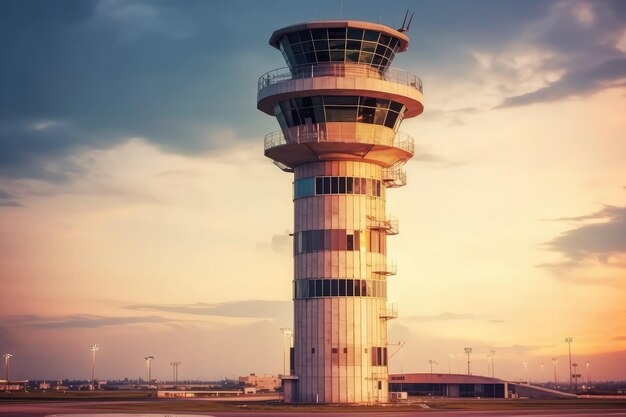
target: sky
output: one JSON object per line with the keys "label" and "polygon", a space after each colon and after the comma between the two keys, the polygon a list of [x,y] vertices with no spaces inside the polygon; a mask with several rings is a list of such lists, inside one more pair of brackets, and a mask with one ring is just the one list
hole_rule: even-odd
{"label": "sky", "polygon": [[567,380],[567,336],[573,337],[572,355],[587,379],[626,380],[626,3],[619,1],[315,1],[58,1],[10,0],[0,2],[0,352],[11,352],[11,379],[91,378],[91,344],[99,343],[96,376],[103,379],[146,377],[144,356],[154,355],[152,376],[163,380],[172,377],[171,361],[180,361],[179,379],[210,379],[282,372],[284,340],[280,328],[292,326],[292,179],[263,156],[263,135],[279,128],[276,120],[256,110],[257,79],[266,71],[286,66],[280,53],[267,44],[273,30],[308,20],[335,19],[367,20],[398,28],[407,9],[414,10],[409,49],[391,64],[420,76],[424,84],[425,112],[404,122],[400,130],[416,138],[416,155],[407,165],[408,185],[388,192],[388,211],[400,219],[401,234],[389,238],[389,256],[398,262],[398,274],[389,283],[389,302],[398,307],[400,318],[389,322],[389,343],[406,342],[401,353],[391,345],[390,372],[427,372],[433,359],[435,372],[464,372],[463,347],[472,347],[472,373],[487,375],[489,350],[495,350],[495,376],[510,379],[553,380],[553,358],[557,358],[557,379]]}

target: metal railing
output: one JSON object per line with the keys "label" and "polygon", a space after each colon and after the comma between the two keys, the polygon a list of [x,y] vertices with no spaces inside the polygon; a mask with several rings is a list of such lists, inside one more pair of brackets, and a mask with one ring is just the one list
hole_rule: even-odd
{"label": "metal railing", "polygon": [[412,87],[423,93],[423,85],[421,79],[415,75],[407,71],[396,68],[388,68],[381,72],[368,65],[356,64],[323,63],[318,64],[299,66],[294,68],[284,67],[272,70],[267,72],[260,77],[258,81],[258,92],[264,88],[277,83],[289,80],[310,78],[327,76],[336,77],[351,77],[370,78],[382,80]]}
{"label": "metal railing", "polygon": [[384,168],[382,174],[382,180],[386,187],[390,188],[394,188],[403,186],[407,184],[407,175],[405,170],[403,167],[406,162],[402,161],[387,168]]}
{"label": "metal railing", "polygon": [[[265,135],[264,142],[264,150],[288,144],[296,144],[318,142],[336,142],[328,138],[326,131],[315,126],[303,126],[305,129],[290,130],[287,138],[281,130],[271,132]],[[362,141],[352,141],[355,143],[377,144],[391,146],[402,149],[413,154],[414,152],[414,140],[410,135],[400,132],[395,135],[392,143],[376,138],[368,138]]]}
{"label": "metal railing", "polygon": [[386,320],[396,319],[398,316],[398,310],[392,303],[388,308],[384,308],[380,309],[379,316],[381,319]]}
{"label": "metal railing", "polygon": [[398,274],[397,273],[397,262],[393,261],[386,264],[381,264],[375,265],[372,269],[372,273],[376,273],[374,274],[389,276]]}
{"label": "metal railing", "polygon": [[368,216],[368,229],[381,230],[385,231],[387,235],[397,235],[399,232],[399,222],[397,218],[391,216],[386,219],[378,219],[372,216]]}

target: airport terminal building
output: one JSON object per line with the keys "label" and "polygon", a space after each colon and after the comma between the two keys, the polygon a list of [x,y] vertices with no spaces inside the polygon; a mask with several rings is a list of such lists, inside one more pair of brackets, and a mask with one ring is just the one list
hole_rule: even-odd
{"label": "airport terminal building", "polygon": [[495,378],[471,375],[430,373],[409,373],[405,374],[395,374],[389,376],[389,392],[407,392],[408,395],[417,396],[458,397],[505,398],[509,398],[510,387],[508,382]]}

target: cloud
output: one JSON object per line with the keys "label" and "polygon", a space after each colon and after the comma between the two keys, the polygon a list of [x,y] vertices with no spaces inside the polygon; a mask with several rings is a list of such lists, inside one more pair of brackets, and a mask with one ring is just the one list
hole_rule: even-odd
{"label": "cloud", "polygon": [[[63,173],[45,170],[47,162],[85,148],[106,149],[134,137],[141,137],[168,151],[192,155],[233,145],[224,139],[224,130],[235,129],[234,139],[239,141],[254,137],[276,122],[254,109],[257,79],[260,73],[272,67],[271,59],[280,60],[280,53],[273,55],[264,36],[249,37],[246,31],[236,30],[231,20],[215,17],[221,15],[237,15],[241,26],[260,24],[253,13],[238,15],[231,4],[191,2],[182,7],[166,1],[132,2],[104,0],[97,2],[67,1],[60,7],[44,2],[29,5],[22,2],[1,2],[0,7],[0,37],[17,40],[6,44],[0,52],[0,61],[12,63],[3,67],[0,81],[0,176],[52,180],[63,180]],[[249,107],[244,124],[240,122],[242,106]]]}
{"label": "cloud", "polygon": [[563,233],[551,241],[544,244],[545,249],[560,252],[573,261],[588,258],[604,259],[608,261],[611,255],[626,254],[626,207],[605,206],[602,210],[586,215],[576,217],[557,219],[561,220],[579,221],[594,220],[602,220],[602,222],[587,224]]}
{"label": "cloud", "polygon": [[505,323],[505,321],[497,319],[493,319],[485,316],[480,316],[473,313],[459,313],[444,312],[434,315],[417,315],[402,317],[403,320],[421,322],[431,322],[454,321],[462,320],[479,321],[494,323]]}
{"label": "cloud", "polygon": [[7,192],[2,190],[0,190],[0,206],[4,206],[15,207],[22,206],[19,202],[15,200],[13,196]]}
{"label": "cloud", "polygon": [[601,89],[611,87],[626,87],[626,57],[622,58],[611,59],[600,63],[592,68],[578,71],[573,71],[566,74],[559,80],[545,87],[533,92],[517,96],[507,98],[496,108],[502,108],[513,107],[545,102],[553,101],[574,96],[585,95],[596,92]]}
{"label": "cloud", "polygon": [[536,267],[547,269],[557,279],[562,281],[579,284],[622,286],[626,268],[626,207],[604,206],[601,210],[585,215],[554,219],[555,221],[582,222],[582,226],[567,231],[541,246],[545,249],[560,253],[565,260],[540,264]]}
{"label": "cloud", "polygon": [[156,316],[112,317],[89,315],[77,315],[58,317],[45,317],[34,315],[17,316],[8,318],[7,322],[17,325],[45,329],[91,328],[98,328],[106,326],[118,326],[130,324],[161,323],[167,323],[180,321]]}
{"label": "cloud", "polygon": [[144,304],[130,305],[125,308],[132,310],[147,311],[153,311],[188,314],[194,315],[228,317],[247,318],[275,318],[291,314],[291,302],[287,301],[255,300],[246,300],[242,301],[237,301],[218,303],[175,304],[171,305]]}

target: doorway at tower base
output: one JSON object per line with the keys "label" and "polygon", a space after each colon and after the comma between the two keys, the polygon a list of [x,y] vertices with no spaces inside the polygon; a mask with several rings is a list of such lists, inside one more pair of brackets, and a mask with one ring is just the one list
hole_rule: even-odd
{"label": "doorway at tower base", "polygon": [[282,382],[283,398],[283,403],[291,403],[298,402],[298,381],[299,377],[295,375],[283,375],[281,378]]}

